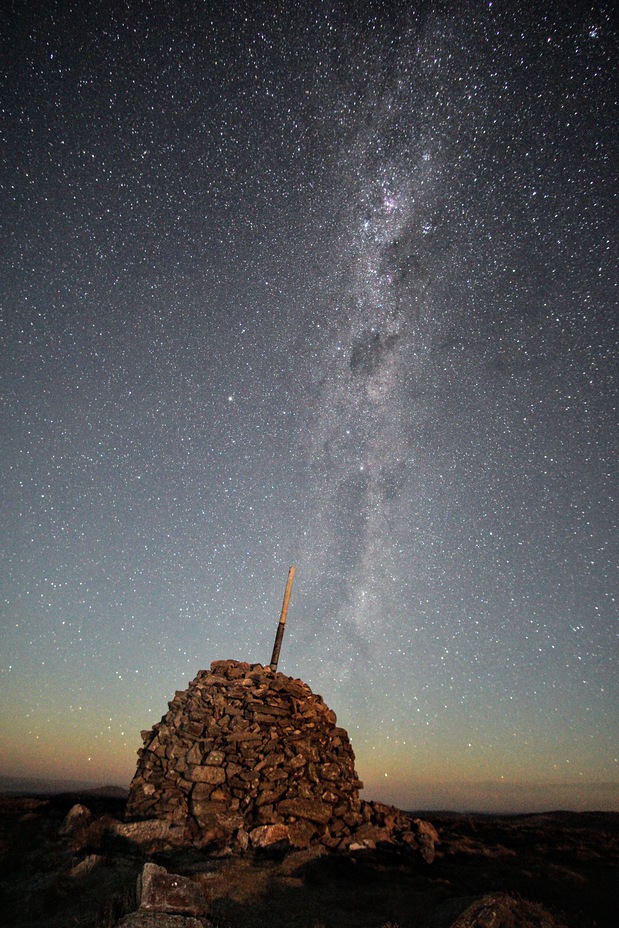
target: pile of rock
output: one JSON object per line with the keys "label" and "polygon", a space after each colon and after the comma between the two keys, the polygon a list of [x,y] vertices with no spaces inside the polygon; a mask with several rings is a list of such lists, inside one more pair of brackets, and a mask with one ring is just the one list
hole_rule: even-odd
{"label": "pile of rock", "polygon": [[229,660],[212,662],[210,671],[201,671],[185,691],[178,691],[161,721],[150,730],[142,732],[143,745],[127,803],[127,819],[162,819],[182,834],[182,843],[203,846],[222,841],[259,847],[281,841],[302,849],[317,841],[329,848],[349,846],[355,829],[364,822],[358,793],[362,785],[354,770],[354,754],[346,731],[336,726],[336,714],[304,683],[258,665]]}
{"label": "pile of rock", "polygon": [[395,845],[402,845],[419,854],[428,865],[434,861],[436,854],[436,845],[441,843],[439,834],[431,823],[389,805],[373,801],[369,802],[361,801],[362,822],[354,831],[353,839],[348,850],[375,849],[380,846]]}

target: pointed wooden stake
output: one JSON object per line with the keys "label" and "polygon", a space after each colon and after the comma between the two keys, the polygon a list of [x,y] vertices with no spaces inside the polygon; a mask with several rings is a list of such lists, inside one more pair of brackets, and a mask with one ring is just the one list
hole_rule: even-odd
{"label": "pointed wooden stake", "polygon": [[286,619],[295,571],[295,567],[291,566],[289,570],[282,608],[274,645],[270,666],[271,671],[275,672],[277,668],[285,626]]}

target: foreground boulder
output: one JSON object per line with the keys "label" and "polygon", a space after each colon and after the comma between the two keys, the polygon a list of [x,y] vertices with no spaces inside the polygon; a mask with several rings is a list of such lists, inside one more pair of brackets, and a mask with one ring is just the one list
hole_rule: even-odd
{"label": "foreground boulder", "polygon": [[208,902],[202,885],[184,876],[168,872],[164,867],[146,862],[138,880],[138,889],[139,908],[134,912],[126,916],[118,924],[118,928],[204,928],[211,925],[208,915]]}
{"label": "foreground boulder", "polygon": [[564,924],[556,920],[554,916],[540,905],[521,898],[515,898],[505,893],[487,893],[473,902],[452,900],[442,905],[425,920],[423,928],[565,928]]}
{"label": "foreground boulder", "polygon": [[173,914],[190,915],[198,917],[206,916],[208,911],[208,903],[202,886],[186,877],[168,872],[164,867],[151,863],[145,863],[138,886],[141,910]]}

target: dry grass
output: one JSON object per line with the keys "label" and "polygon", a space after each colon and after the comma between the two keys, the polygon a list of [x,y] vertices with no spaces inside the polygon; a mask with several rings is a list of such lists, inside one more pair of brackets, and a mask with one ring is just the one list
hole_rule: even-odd
{"label": "dry grass", "polygon": [[282,863],[256,858],[225,861],[214,874],[204,874],[201,879],[210,896],[215,923],[222,928],[252,928],[266,924],[273,928],[406,928],[418,926],[423,896],[437,891],[420,873],[411,878],[410,866],[401,868],[381,865],[374,860],[365,862],[329,856],[313,857],[291,854]]}

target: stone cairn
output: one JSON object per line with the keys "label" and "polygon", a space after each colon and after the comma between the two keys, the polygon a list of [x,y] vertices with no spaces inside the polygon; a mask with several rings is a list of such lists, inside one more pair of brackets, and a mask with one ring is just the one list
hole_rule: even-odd
{"label": "stone cairn", "polygon": [[354,768],[355,758],[346,730],[336,726],[336,714],[304,683],[259,665],[229,660],[212,662],[210,671],[200,671],[186,691],[177,691],[161,721],[142,733],[143,742],[126,809],[127,819],[162,819],[182,835],[182,843],[201,846],[221,843],[260,847],[282,842],[302,849],[317,841],[328,848],[345,848],[351,844],[355,830],[365,822],[358,793],[362,787]]}

